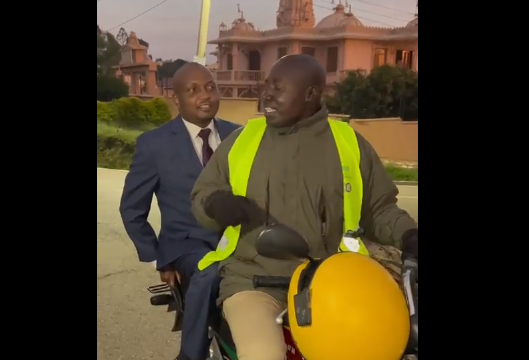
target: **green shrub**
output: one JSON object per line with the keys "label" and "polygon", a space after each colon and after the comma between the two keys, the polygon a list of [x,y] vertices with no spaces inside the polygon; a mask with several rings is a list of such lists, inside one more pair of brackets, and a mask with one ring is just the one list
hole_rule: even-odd
{"label": "green shrub", "polygon": [[98,121],[97,124],[97,166],[101,167],[117,169],[128,169],[135,151],[136,139],[143,132],[138,130],[133,130],[121,128],[117,126]]}
{"label": "green shrub", "polygon": [[129,96],[129,86],[122,80],[114,76],[106,75],[97,75],[97,100],[106,102],[125,97]]}
{"label": "green shrub", "polygon": [[155,99],[147,101],[143,101],[137,98],[132,97],[130,98],[122,98],[109,103],[98,103],[98,121],[109,123],[115,123],[123,127],[139,128],[145,130],[161,125],[171,119],[170,111],[166,102],[162,99]]}
{"label": "green shrub", "polygon": [[100,121],[107,123],[111,123],[116,122],[117,118],[115,109],[112,105],[112,103],[108,103],[97,101],[97,120]]}
{"label": "green shrub", "polygon": [[97,166],[100,167],[120,169],[128,169],[132,160],[135,149],[136,139],[143,132],[161,125],[171,119],[170,111],[166,102],[162,99],[155,99],[147,101],[142,101],[137,98],[122,98],[111,102],[97,102]]}
{"label": "green shrub", "polygon": [[172,119],[171,118],[171,113],[168,104],[163,99],[157,98],[151,101],[153,110],[152,117],[150,122],[156,125],[161,125]]}
{"label": "green shrub", "polygon": [[123,125],[131,126],[135,126],[142,125],[148,122],[148,113],[152,110],[148,109],[150,104],[145,103],[137,98],[134,97],[130,98],[124,98],[114,101],[111,106],[113,106],[116,112],[118,122]]}

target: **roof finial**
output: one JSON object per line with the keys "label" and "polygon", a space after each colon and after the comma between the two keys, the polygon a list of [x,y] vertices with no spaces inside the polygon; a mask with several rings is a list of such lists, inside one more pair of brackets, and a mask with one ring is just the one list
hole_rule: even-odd
{"label": "roof finial", "polygon": [[240,4],[237,4],[237,8],[238,18],[241,18],[242,17],[241,13]]}

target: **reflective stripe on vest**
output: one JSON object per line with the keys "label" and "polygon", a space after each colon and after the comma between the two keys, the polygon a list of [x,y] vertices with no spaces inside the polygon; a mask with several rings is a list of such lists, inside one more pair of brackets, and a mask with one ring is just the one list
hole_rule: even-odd
{"label": "reflective stripe on vest", "polygon": [[[336,120],[329,119],[329,123],[338,151],[343,173],[344,195],[344,234],[349,231],[356,231],[359,227],[363,196],[363,183],[360,168],[360,152],[355,132],[347,123]],[[233,145],[228,155],[229,173],[229,179],[233,194],[242,196],[246,196],[247,188],[253,163],[266,129],[266,122],[265,118],[249,120],[244,127]],[[199,262],[198,266],[201,271],[214,263],[224,260],[234,253],[240,236],[240,226],[227,228],[218,244],[216,251],[211,251]],[[343,238],[337,251],[352,251],[365,255],[369,255],[368,251],[361,239]]]}

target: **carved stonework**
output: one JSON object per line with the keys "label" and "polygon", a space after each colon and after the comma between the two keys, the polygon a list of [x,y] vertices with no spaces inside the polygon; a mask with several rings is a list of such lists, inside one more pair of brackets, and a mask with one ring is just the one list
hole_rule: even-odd
{"label": "carved stonework", "polygon": [[277,28],[286,27],[308,27],[312,28],[315,24],[315,20],[312,0],[280,0],[279,6],[277,11],[276,24]]}

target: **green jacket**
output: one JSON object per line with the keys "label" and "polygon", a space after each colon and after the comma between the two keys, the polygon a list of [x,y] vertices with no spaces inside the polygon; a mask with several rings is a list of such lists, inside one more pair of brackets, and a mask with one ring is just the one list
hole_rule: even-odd
{"label": "green jacket", "polygon": [[[327,119],[328,114],[325,108],[312,117],[301,122],[292,128],[284,129],[267,128],[254,162],[248,185],[247,197],[255,202],[262,211],[268,210],[269,223],[279,222],[294,228],[308,240],[312,257],[323,257],[336,253],[343,234],[343,182],[341,164]],[[396,206],[398,190],[371,145],[361,136],[357,134],[361,155],[361,168],[364,185],[364,197],[362,211],[361,227],[365,230],[367,238],[386,245],[393,245],[400,249],[400,240],[405,231],[416,227],[416,223],[408,214]],[[219,303],[235,293],[252,289],[252,276],[259,275],[291,276],[299,262],[281,261],[258,256],[253,241],[264,227],[259,227],[248,232],[242,226],[238,248],[232,256],[219,264],[220,273],[223,278],[220,287]],[[240,133],[240,128],[222,142],[197,180],[191,195],[193,211],[199,223],[206,227],[221,231],[219,225],[205,214],[203,205],[206,198],[217,190],[230,190],[228,160],[229,151]],[[281,301],[285,301],[285,292],[275,289],[262,289]]]}

